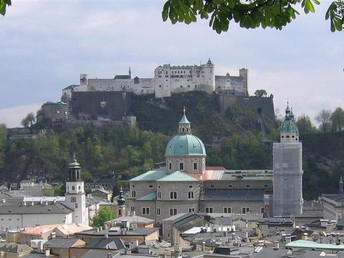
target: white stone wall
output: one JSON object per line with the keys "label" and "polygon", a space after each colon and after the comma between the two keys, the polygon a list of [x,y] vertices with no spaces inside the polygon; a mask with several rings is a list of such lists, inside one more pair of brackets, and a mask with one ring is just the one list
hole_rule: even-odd
{"label": "white stone wall", "polygon": [[0,230],[4,230],[8,229],[13,230],[19,229],[25,227],[40,225],[58,224],[61,223],[69,224],[73,222],[72,215],[74,214],[70,213],[68,214],[18,214],[4,215],[0,215]]}
{"label": "white stone wall", "polygon": [[[155,93],[155,98],[170,97],[172,93],[178,93],[194,91],[205,91],[211,93],[215,91],[215,87],[219,86],[225,89],[234,89],[247,95],[247,69],[240,69],[239,76],[220,76],[217,81],[215,77],[215,66],[211,62],[205,63],[207,64],[180,66],[173,66],[166,64],[155,69],[153,78],[139,78],[121,79],[117,78],[109,79],[88,79],[87,74],[80,74],[80,85],[73,85],[73,91],[128,91],[139,95]],[[72,88],[67,88],[62,91],[62,94],[66,94],[71,97]]]}

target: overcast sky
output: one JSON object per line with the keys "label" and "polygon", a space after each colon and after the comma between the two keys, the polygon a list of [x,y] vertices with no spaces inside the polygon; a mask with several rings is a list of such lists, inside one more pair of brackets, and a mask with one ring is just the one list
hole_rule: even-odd
{"label": "overcast sky", "polygon": [[72,84],[78,84],[80,73],[87,73],[89,78],[112,78],[117,74],[126,74],[130,65],[133,76],[146,77],[153,77],[153,71],[159,65],[169,63],[173,65],[188,65],[204,63],[210,58],[215,65],[216,75],[223,75],[228,72],[232,75],[238,75],[238,69],[245,67],[249,69],[249,93],[253,94],[256,89],[265,89],[268,93],[274,95],[275,107],[283,114],[288,100],[291,104],[296,115],[306,114],[313,118],[322,109],[344,108],[344,32],[331,33],[329,27],[329,22],[323,18],[330,1],[322,1],[315,14],[301,14],[296,20],[281,31],[266,29],[245,30],[233,24],[227,33],[218,34],[209,28],[205,20],[190,25],[180,24],[173,25],[169,22],[163,22],[161,16],[164,1],[150,0],[13,0],[5,16],[0,18],[0,123],[5,123],[9,128],[19,126],[22,118],[31,111],[36,112],[42,104],[48,101],[59,101],[62,89]]}

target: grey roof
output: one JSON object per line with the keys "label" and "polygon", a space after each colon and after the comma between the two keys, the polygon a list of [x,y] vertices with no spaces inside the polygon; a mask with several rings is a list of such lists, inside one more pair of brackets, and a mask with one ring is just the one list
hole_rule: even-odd
{"label": "grey roof", "polygon": [[56,204],[40,205],[42,204],[36,205],[21,205],[23,204],[17,205],[12,205],[0,206],[0,215],[17,214],[68,214],[72,212],[73,212],[73,210],[60,203],[54,203]]}
{"label": "grey roof", "polygon": [[163,170],[152,170],[145,172],[145,173],[138,176],[129,180],[130,181],[155,181],[167,175],[167,172]]}
{"label": "grey roof", "polygon": [[[117,255],[118,251],[112,251],[112,252],[108,250],[104,249],[105,250],[91,250],[89,251],[85,254],[79,257],[84,258],[93,258],[97,257],[98,258],[102,258],[117,257]],[[111,257],[110,255],[111,253]]]}
{"label": "grey roof", "polygon": [[103,236],[107,235],[109,238],[113,236],[113,237],[118,236],[126,235],[127,236],[146,236],[151,234],[157,231],[159,231],[159,228],[136,228],[128,230],[127,230],[123,232],[121,230],[117,231],[113,231],[109,229],[105,229],[103,230],[97,231],[97,229],[93,229],[75,233],[75,235],[79,235],[96,236],[96,237]]}
{"label": "grey roof", "polygon": [[15,253],[19,254],[23,252],[32,251],[33,249],[27,245],[25,244],[7,243],[0,243],[0,251],[3,252]]}
{"label": "grey roof", "polygon": [[288,225],[293,226],[294,222],[293,220],[289,218],[284,218],[275,217],[271,218],[262,218],[258,220],[259,225],[260,224],[276,225]]}
{"label": "grey roof", "polygon": [[85,248],[97,248],[106,249],[117,250],[126,249],[125,243],[119,238],[103,238],[101,239],[93,239],[88,242],[85,246]]}
{"label": "grey roof", "polygon": [[264,197],[265,191],[263,190],[241,190],[232,189],[234,190],[226,189],[205,189],[201,200],[225,201],[230,201],[228,200],[235,201],[264,201]]}
{"label": "grey roof", "polygon": [[147,218],[135,215],[129,215],[131,216],[120,217],[107,222],[105,223],[107,224],[116,223],[120,223],[124,221],[126,221],[130,223],[140,223],[147,224],[154,223],[154,220]]}
{"label": "grey roof", "polygon": [[56,248],[67,249],[73,246],[79,239],[77,238],[52,238],[44,244],[45,247],[50,248]]}
{"label": "grey roof", "polygon": [[325,197],[338,202],[344,202],[344,193],[340,194],[323,194],[322,197]]}
{"label": "grey roof", "polygon": [[232,225],[232,217],[230,216],[226,216],[228,217],[215,217],[210,219],[210,223],[211,222],[216,225]]}

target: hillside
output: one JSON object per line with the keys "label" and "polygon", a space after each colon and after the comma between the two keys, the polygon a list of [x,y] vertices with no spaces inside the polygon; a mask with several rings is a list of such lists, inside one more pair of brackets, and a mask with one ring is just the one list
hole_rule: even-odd
{"label": "hillside", "polygon": [[[137,116],[138,128],[126,128],[121,125],[96,127],[91,124],[86,126],[38,136],[32,139],[18,140],[6,138],[6,128],[0,127],[0,170],[2,182],[16,182],[29,178],[51,182],[64,181],[66,177],[68,164],[74,151],[82,167],[83,177],[87,182],[102,179],[113,182],[126,180],[147,170],[164,161],[164,152],[167,141],[177,132],[178,124],[185,106],[188,119],[191,123],[192,133],[199,137],[205,143],[207,151],[207,166],[223,166],[228,169],[271,169],[272,159],[271,152],[273,142],[278,140],[278,123],[239,104],[234,105],[221,116],[215,95],[209,95],[203,92],[190,93],[174,95],[170,98],[160,99],[155,99],[150,96],[134,96],[132,102],[131,113]],[[339,178],[344,162],[344,133],[328,134],[300,135],[303,143],[304,174],[303,178],[304,194],[306,199],[316,198],[322,192],[329,193],[337,191]]]}

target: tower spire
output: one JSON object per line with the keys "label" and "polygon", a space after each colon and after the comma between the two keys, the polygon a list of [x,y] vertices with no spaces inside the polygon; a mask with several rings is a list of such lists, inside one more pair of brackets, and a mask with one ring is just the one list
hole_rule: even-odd
{"label": "tower spire", "polygon": [[183,110],[183,115],[180,121],[179,122],[179,128],[178,130],[179,134],[191,134],[191,128],[190,123],[186,116],[186,109],[184,105]]}

